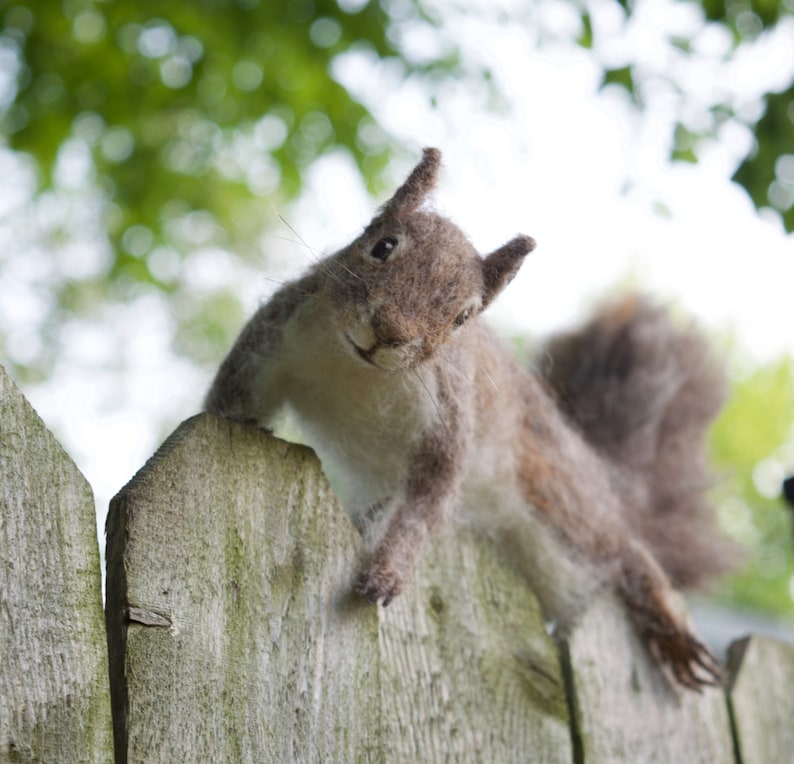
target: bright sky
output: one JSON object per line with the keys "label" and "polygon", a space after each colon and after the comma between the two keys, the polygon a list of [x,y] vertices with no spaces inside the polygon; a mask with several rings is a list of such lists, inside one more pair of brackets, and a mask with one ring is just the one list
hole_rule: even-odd
{"label": "bright sky", "polygon": [[[549,42],[540,48],[525,28],[486,26],[463,17],[443,31],[457,39],[473,59],[490,62],[508,103],[499,113],[483,108],[479,96],[458,88],[442,94],[440,111],[432,112],[416,84],[385,86],[381,69],[355,57],[340,64],[339,76],[368,100],[384,129],[398,137],[408,153],[393,168],[395,186],[418,158],[421,146],[436,145],[444,151],[445,168],[435,205],[461,225],[482,252],[490,251],[519,231],[533,235],[539,244],[512,285],[489,312],[497,327],[540,334],[562,328],[584,315],[595,299],[628,279],[657,295],[676,301],[713,329],[733,331],[744,354],[760,362],[794,350],[794,241],[773,216],[758,216],[745,193],[728,181],[738,158],[750,144],[751,136],[738,126],[728,128],[698,166],[669,165],[668,129],[674,117],[671,97],[660,84],[644,117],[634,114],[622,92],[598,93],[599,72],[588,55],[569,44]],[[64,351],[66,369],[49,384],[25,391],[44,419],[56,431],[96,491],[100,524],[110,498],[143,463],[166,434],[159,429],[163,420],[175,423],[198,410],[209,379],[170,353],[168,308],[146,297],[128,306],[115,306],[102,326],[78,330]],[[649,72],[690,66],[680,73],[696,104],[728,89],[751,110],[758,90],[794,72],[794,23],[727,73],[715,65],[726,42],[706,29],[698,39],[705,60],[686,66],[658,43],[659,28],[692,25],[692,16],[665,0],[647,3],[627,36],[617,36],[600,54],[621,66],[626,47],[643,52]],[[310,175],[305,198],[284,214],[302,237],[320,252],[329,252],[351,238],[369,219],[374,208],[345,154],[321,160]],[[197,253],[189,277],[199,286],[224,274],[240,289],[251,309],[275,287],[266,278],[282,280],[311,263],[307,251],[272,237],[262,242],[268,269],[262,274],[230,270],[228,255]],[[90,360],[97,342],[124,356],[131,372],[122,379]],[[576,21],[565,4],[547,3],[545,25],[564,34]],[[607,14],[600,22],[607,30],[614,21]]]}

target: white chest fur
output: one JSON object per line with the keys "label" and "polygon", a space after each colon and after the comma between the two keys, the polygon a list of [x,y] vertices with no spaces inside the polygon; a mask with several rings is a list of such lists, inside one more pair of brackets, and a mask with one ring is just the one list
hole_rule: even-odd
{"label": "white chest fur", "polygon": [[285,329],[283,367],[283,397],[296,415],[309,443],[317,450],[322,460],[342,475],[348,494],[347,506],[363,506],[392,495],[403,483],[407,464],[418,438],[432,420],[438,416],[436,384],[432,371],[426,367],[395,373],[374,367],[359,357],[345,337],[345,327],[339,319],[325,315],[324,321],[317,321],[311,309],[295,317]]}

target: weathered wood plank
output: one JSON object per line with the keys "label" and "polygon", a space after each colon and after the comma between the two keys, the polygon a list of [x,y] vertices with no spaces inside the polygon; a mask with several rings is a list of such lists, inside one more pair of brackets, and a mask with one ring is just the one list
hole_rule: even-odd
{"label": "weathered wood plank", "polygon": [[570,761],[570,735],[558,657],[527,588],[496,556],[485,541],[450,536],[433,545],[413,587],[386,610],[366,605],[349,594],[362,562],[360,538],[334,499],[312,452],[203,414],[186,422],[112,503],[108,526],[108,623],[118,742],[117,761],[166,756],[171,760],[238,761],[508,762],[513,761]]}
{"label": "weathered wood plank", "polygon": [[311,451],[204,414],[186,421],[112,503],[108,523],[108,584],[107,613],[117,741],[116,761],[284,762],[317,761],[377,761],[380,725],[377,654],[377,611],[352,598],[352,577],[361,561],[357,534],[334,498]]}
{"label": "weathered wood plank", "polygon": [[727,702],[723,690],[709,687],[700,694],[674,686],[664,675],[639,641],[623,609],[612,595],[604,595],[595,601],[569,640],[569,658],[576,732],[581,748],[581,759],[584,764],[610,762],[674,764],[722,764],[735,761]]}
{"label": "weathered wood plank", "polygon": [[[363,557],[359,538],[333,496],[311,451],[203,414],[185,422],[113,502],[108,523],[108,627],[118,740],[117,760],[287,761],[462,762],[733,762],[734,748],[724,692],[713,689],[698,695],[670,684],[639,642],[620,605],[611,596],[597,600],[569,641],[563,682],[556,648],[547,636],[531,592],[485,541],[464,533],[446,535],[432,544],[412,586],[386,610],[365,605],[350,594]],[[776,698],[777,728],[760,727],[751,690],[734,685],[735,711],[748,702],[746,742],[763,733],[777,738],[775,751],[788,750],[788,705]],[[787,687],[791,677],[775,668],[777,688]],[[565,684],[574,714],[574,735],[569,728]]]}
{"label": "weathered wood plank", "polygon": [[104,625],[102,616],[100,567],[94,501],[86,480],[0,366],[0,761],[85,762],[107,762],[112,748]]}
{"label": "weathered wood plank", "polygon": [[487,541],[464,532],[439,538],[429,550],[413,585],[381,613],[381,629],[385,762],[497,762],[570,763],[572,759],[570,727],[558,652],[545,629],[538,605],[527,586],[500,558]]}
{"label": "weathered wood plank", "polygon": [[[434,541],[411,587],[386,610],[365,605],[350,593],[363,556],[359,538],[331,492],[311,451],[202,414],[185,422],[113,502],[108,522],[108,623],[118,761],[569,762],[733,762],[738,751],[742,764],[764,764],[786,760],[794,748],[794,646],[757,636],[733,647],[729,694],[736,736],[734,749],[725,695],[717,689],[697,695],[671,685],[641,646],[621,608],[610,596],[596,601],[568,642],[564,683],[557,654],[529,591],[486,541],[463,532]],[[93,501],[88,484],[0,367],[0,761],[106,762],[110,756],[110,724]],[[574,714],[573,745],[563,684],[567,682]]]}
{"label": "weathered wood plank", "polygon": [[729,696],[741,764],[776,764],[794,759],[794,645],[762,636],[753,636],[732,644],[730,651],[731,678]]}

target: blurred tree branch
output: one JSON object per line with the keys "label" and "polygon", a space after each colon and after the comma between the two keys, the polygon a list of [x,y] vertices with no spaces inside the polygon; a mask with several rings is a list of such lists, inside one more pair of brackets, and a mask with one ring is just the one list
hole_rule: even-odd
{"label": "blurred tree branch", "polygon": [[[353,57],[394,83],[419,77],[430,102],[446,81],[463,80],[495,90],[487,66],[473,65],[444,26],[456,14],[483,14],[522,26],[542,45],[549,37],[543,28],[543,2],[492,7],[431,0],[222,0],[113,2],[109,0],[67,0],[55,3],[20,0],[0,4],[0,134],[36,189],[12,236],[16,248],[45,248],[62,275],[41,280],[41,288],[54,295],[47,319],[40,321],[40,352],[9,353],[18,377],[45,378],[51,368],[51,346],[70,317],[93,314],[103,305],[148,290],[171,293],[180,289],[178,264],[199,246],[231,249],[245,257],[256,256],[267,201],[280,206],[300,193],[306,169],[318,157],[340,149],[350,154],[372,192],[395,145],[366,104],[337,77],[340,64]],[[671,158],[693,162],[728,122],[755,130],[755,148],[741,162],[735,176],[759,206],[774,206],[790,231],[794,225],[794,81],[760,95],[764,109],[752,111],[721,90],[695,107],[686,91],[686,62],[699,60],[701,36],[718,27],[722,32],[724,62],[785,24],[794,29],[791,4],[769,0],[683,0],[670,6],[690,13],[686,24],[663,24],[658,31],[670,68],[650,67],[640,46],[626,47],[620,41],[653,5],[646,2],[568,0],[567,6],[579,20],[579,32],[567,41],[586,49],[603,70],[603,85],[624,90],[641,111],[648,92],[663,83],[677,99],[681,117],[670,144]],[[200,325],[178,327],[178,337],[204,335],[204,342],[177,342],[178,350],[199,361],[213,358],[240,316],[228,294],[218,292],[187,313],[202,317]],[[65,267],[55,252],[94,251],[93,262],[76,269]]]}

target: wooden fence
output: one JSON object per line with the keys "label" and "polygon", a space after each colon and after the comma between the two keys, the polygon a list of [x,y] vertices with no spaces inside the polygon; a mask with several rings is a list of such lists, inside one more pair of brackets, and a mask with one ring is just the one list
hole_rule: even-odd
{"label": "wooden fence", "polygon": [[778,763],[790,760],[794,739],[794,646],[756,636],[733,646],[727,691],[685,692],[670,686],[639,645],[619,606],[607,596],[595,602],[569,642],[560,648],[547,635],[531,592],[485,541],[466,534],[446,535],[433,545],[413,586],[386,610],[366,605],[349,593],[362,561],[361,542],[327,484],[312,451],[203,414],[184,422],[112,502],[107,525],[107,603],[102,622],[99,558],[92,493],[84,479],[0,367],[0,762],[578,762]]}

